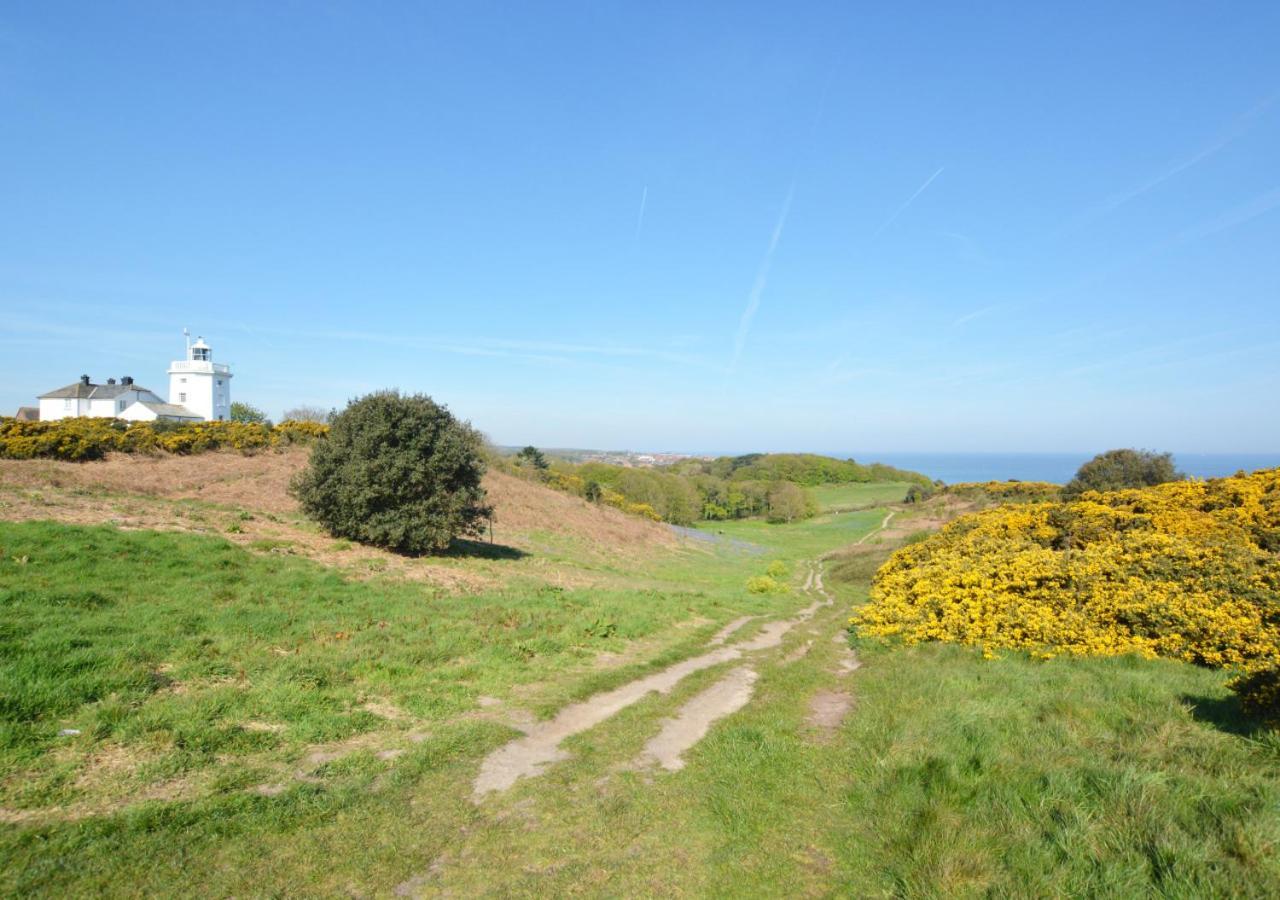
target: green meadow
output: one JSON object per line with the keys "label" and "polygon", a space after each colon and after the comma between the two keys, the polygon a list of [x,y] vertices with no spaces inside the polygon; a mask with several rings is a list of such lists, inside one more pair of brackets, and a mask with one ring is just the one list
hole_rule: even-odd
{"label": "green meadow", "polygon": [[[542,571],[530,558],[455,558],[449,565],[505,577],[495,589],[456,592],[378,573],[359,578],[307,559],[235,545],[220,537],[35,522],[0,524],[0,681],[3,691],[0,887],[7,896],[275,896],[506,895],[683,896],[1276,895],[1280,890],[1280,741],[1242,718],[1221,673],[1165,661],[984,659],[964,647],[858,645],[859,669],[842,675],[848,608],[865,600],[869,575],[894,543],[877,531],[889,513],[902,532],[921,511],[880,506],[780,526],[752,520],[705,524],[706,539],[605,562],[562,541]],[[563,742],[564,758],[475,804],[471,785],[485,756],[566,706],[700,654],[725,622],[753,615],[733,640],[747,639],[819,597],[803,589],[813,559],[834,552],[823,567],[834,601],[751,660],[759,676],[748,704],[713,724],[676,773],[635,765],[645,741],[738,662],[710,666]],[[849,711],[835,724],[815,725],[811,705],[821,694],[848,698]],[[745,582],[781,560],[787,594],[750,594]],[[874,492],[845,485],[827,504],[883,502]],[[572,587],[569,573],[607,575],[607,586]]]}
{"label": "green meadow", "polygon": [[880,504],[896,503],[903,500],[910,485],[904,482],[884,482],[882,483],[853,483],[816,485],[807,489],[823,512],[854,509]]}

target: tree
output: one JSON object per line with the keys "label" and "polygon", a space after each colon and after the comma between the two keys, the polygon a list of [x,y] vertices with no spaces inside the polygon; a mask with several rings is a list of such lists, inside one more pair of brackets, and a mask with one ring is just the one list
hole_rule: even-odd
{"label": "tree", "polygon": [[544,454],[537,448],[531,445],[528,445],[516,454],[517,463],[530,465],[539,471],[544,471],[549,468],[549,464]]}
{"label": "tree", "polygon": [[803,488],[792,482],[782,481],[774,484],[769,488],[767,496],[768,510],[768,521],[776,523],[793,522],[812,515],[813,511],[809,495]]}
{"label": "tree", "polygon": [[914,504],[922,502],[930,497],[932,492],[924,488],[917,484],[911,484],[908,489],[903,502],[910,504]]}
{"label": "tree", "polygon": [[265,424],[269,422],[267,414],[262,410],[247,403],[236,401],[230,405],[230,421],[255,424]]}
{"label": "tree", "polygon": [[319,407],[303,405],[286,410],[283,414],[283,421],[297,421],[314,422],[320,424],[328,424],[333,416],[337,415],[335,411],[326,411]]}
{"label": "tree", "polygon": [[424,395],[402,395],[397,391],[381,391],[356,399],[332,419],[328,439],[314,444],[309,465],[290,486],[306,513],[335,535],[411,554],[445,550],[456,537],[481,534],[484,520],[491,514],[481,482],[484,469],[481,434]]}
{"label": "tree", "polygon": [[1173,481],[1185,480],[1186,476],[1176,469],[1171,452],[1159,453],[1153,451],[1129,449],[1113,449],[1100,454],[1082,465],[1071,482],[1066,485],[1062,492],[1063,498],[1068,500],[1077,498],[1086,491],[1107,491],[1145,487]]}

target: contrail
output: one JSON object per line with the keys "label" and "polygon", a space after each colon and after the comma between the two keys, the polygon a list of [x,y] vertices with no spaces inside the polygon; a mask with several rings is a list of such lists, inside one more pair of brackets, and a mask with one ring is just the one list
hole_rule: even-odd
{"label": "contrail", "polygon": [[642,228],[647,201],[647,185],[645,185],[642,191],[642,195],[639,210],[635,234],[638,239]]}
{"label": "contrail", "polygon": [[776,224],[767,250],[763,258],[746,306],[741,316],[735,340],[734,352],[730,369],[735,371],[760,304],[767,282],[773,256],[779,243],[786,223],[794,192],[794,182],[789,189]]}
{"label": "contrail", "polygon": [[1192,155],[1173,163],[1144,182],[1129,190],[1109,198],[1064,227],[1078,226],[1108,215],[1127,203],[1143,195],[1198,164],[1213,157],[1246,136],[1275,103],[1280,98],[1280,94],[1273,94],[1240,115],[1231,123],[1230,127],[1215,140]]}
{"label": "contrail", "polygon": [[873,236],[877,236],[881,233],[922,194],[939,175],[943,172],[945,167],[939,167],[911,196],[908,200],[904,203],[877,229]]}

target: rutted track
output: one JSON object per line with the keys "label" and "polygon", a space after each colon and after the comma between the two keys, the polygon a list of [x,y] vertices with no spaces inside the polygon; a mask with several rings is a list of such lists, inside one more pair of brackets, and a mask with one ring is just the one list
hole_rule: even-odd
{"label": "rutted track", "polygon": [[[802,590],[818,598],[792,618],[768,622],[751,639],[720,646],[749,620],[736,620],[710,640],[715,649],[562,709],[554,718],[528,726],[523,735],[491,753],[484,760],[473,784],[473,802],[480,803],[488,794],[510,788],[522,778],[538,776],[548,766],[571,755],[561,747],[564,740],[599,725],[651,693],[668,693],[689,675],[755,653],[778,648],[789,631],[812,618],[820,608],[835,603],[823,584],[821,571],[816,564],[811,566]],[[737,711],[749,701],[758,672],[749,664],[739,668],[685,704],[674,719],[668,719],[660,734],[651,741],[641,759],[655,761],[669,769],[682,768],[681,754],[696,744],[716,720]]]}

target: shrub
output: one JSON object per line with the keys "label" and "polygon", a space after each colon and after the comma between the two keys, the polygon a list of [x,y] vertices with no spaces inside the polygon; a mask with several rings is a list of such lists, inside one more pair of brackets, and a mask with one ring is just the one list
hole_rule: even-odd
{"label": "shrub", "polygon": [[1038,502],[1061,499],[1062,488],[1056,484],[1045,482],[1002,481],[968,482],[949,485],[944,489],[944,493],[963,498],[981,501],[1012,502]]}
{"label": "shrub", "polygon": [[254,424],[269,424],[268,417],[264,411],[248,403],[237,401],[231,404],[230,411],[230,420],[234,422]]}
{"label": "shrub", "polygon": [[751,576],[746,583],[746,588],[750,593],[761,594],[781,593],[786,591],[785,586],[781,584],[773,578],[767,575]]}
{"label": "shrub", "polygon": [[310,419],[287,418],[274,427],[272,435],[273,444],[278,445],[307,444],[328,434],[329,425]]}
{"label": "shrub", "polygon": [[910,504],[916,504],[928,499],[932,494],[932,490],[924,487],[918,484],[911,484],[908,489],[903,502]]}
{"label": "shrub", "polygon": [[1153,451],[1126,449],[1115,449],[1098,455],[1081,466],[1074,478],[1062,490],[1063,499],[1075,499],[1087,491],[1109,491],[1153,486],[1174,481],[1185,480],[1186,475],[1176,470],[1171,453],[1157,453]]}
{"label": "shrub", "polygon": [[1045,657],[1061,654],[1164,656],[1203,665],[1251,671],[1280,659],[1280,560],[1264,543],[1280,524],[1280,468],[1205,482],[1176,482],[1143,489],[1091,494],[1076,502],[1005,505],[960,518],[929,539],[899,548],[876,574],[869,603],[855,612],[852,621],[863,636],[896,637],[908,643],[937,640],[979,645],[988,653],[997,648],[1023,649]]}
{"label": "shrub", "polygon": [[773,560],[766,569],[766,574],[771,577],[777,579],[781,579],[787,577],[788,573],[788,566],[781,560]]}
{"label": "shrub", "polygon": [[529,445],[520,450],[516,455],[516,463],[520,465],[528,465],[539,471],[545,471],[549,468],[549,464],[544,454],[535,446]]}
{"label": "shrub", "polygon": [[1230,684],[1231,689],[1239,696],[1243,708],[1247,714],[1272,722],[1280,723],[1280,665],[1273,664],[1253,671],[1234,679]]}
{"label": "shrub", "polygon": [[0,457],[17,459],[48,458],[76,461],[87,461],[101,459],[109,452],[122,449],[124,443],[125,423],[113,419],[80,417],[49,421],[26,422],[10,418],[0,419]]}
{"label": "shrub", "polygon": [[297,476],[291,488],[306,512],[334,535],[406,553],[422,553],[443,550],[458,536],[480,533],[483,521],[490,513],[481,484],[484,467],[481,435],[425,395],[404,396],[395,391],[380,391],[356,400],[334,417],[327,439],[314,444],[309,467]]}
{"label": "shrub", "polygon": [[309,422],[285,422],[278,426],[227,421],[189,422],[159,421],[131,423],[115,419],[82,417],[36,422],[22,422],[9,418],[0,418],[0,457],[17,459],[46,458],[68,461],[91,461],[101,459],[109,452],[190,454],[222,449],[232,449],[249,452],[280,446],[314,441],[327,433],[327,426]]}

